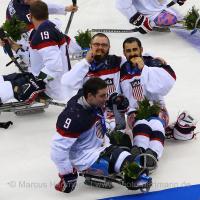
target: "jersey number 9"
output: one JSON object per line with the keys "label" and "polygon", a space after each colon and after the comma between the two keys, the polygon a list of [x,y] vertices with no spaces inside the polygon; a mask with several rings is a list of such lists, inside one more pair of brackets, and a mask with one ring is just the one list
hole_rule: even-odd
{"label": "jersey number 9", "polygon": [[69,118],[67,118],[64,125],[64,128],[68,129],[72,120]]}

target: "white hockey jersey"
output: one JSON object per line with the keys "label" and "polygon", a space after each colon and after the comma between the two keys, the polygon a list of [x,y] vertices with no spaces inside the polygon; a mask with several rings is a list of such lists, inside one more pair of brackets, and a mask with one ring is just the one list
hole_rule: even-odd
{"label": "white hockey jersey", "polygon": [[68,102],[67,106],[59,116],[56,124],[57,132],[54,136],[52,141],[51,148],[51,157],[54,162],[59,170],[59,174],[65,174],[73,172],[73,168],[75,168],[79,171],[85,170],[91,166],[98,158],[100,154],[107,146],[103,145],[105,132],[102,122],[103,114],[102,109],[98,108],[93,108],[88,105],[83,96],[81,92],[80,92],[75,96]]}
{"label": "white hockey jersey", "polygon": [[145,96],[148,99],[153,102],[156,102],[164,106],[164,96],[168,93],[175,83],[176,77],[175,73],[169,65],[165,65],[161,63],[159,59],[153,59],[152,57],[148,56],[143,56],[144,61],[145,65],[143,69],[141,70],[132,66],[127,60],[127,62],[123,64],[121,71],[120,79],[122,91],[125,96],[129,99],[130,106],[128,112],[135,111],[138,106],[137,102],[143,100]]}
{"label": "white hockey jersey", "polygon": [[30,49],[29,48],[30,54],[30,67],[29,71],[37,77],[41,71],[48,75],[50,77],[54,79],[50,81],[49,80],[46,86],[46,93],[52,98],[58,100],[64,100],[67,96],[65,89],[61,84],[60,80],[63,74],[68,71],[68,64],[66,54],[66,41],[65,37],[56,27],[53,23],[48,20],[46,20],[39,26],[37,30],[32,32],[31,38]]}
{"label": "white hockey jersey", "polygon": [[107,57],[100,62],[95,62],[94,60],[91,64],[86,61],[86,59],[84,59],[78,63],[68,72],[63,75],[62,80],[62,84],[70,88],[77,90],[81,88],[86,80],[91,77],[98,77],[106,81],[106,82],[108,86],[108,95],[113,94],[111,93],[116,92],[121,93],[120,84],[120,68],[124,61],[122,58],[114,55],[108,55]]}

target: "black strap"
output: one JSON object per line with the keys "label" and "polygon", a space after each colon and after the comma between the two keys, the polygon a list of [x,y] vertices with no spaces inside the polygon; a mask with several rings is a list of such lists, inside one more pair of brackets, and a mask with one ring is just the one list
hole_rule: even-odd
{"label": "black strap", "polygon": [[11,121],[7,121],[9,122],[0,122],[0,128],[4,128],[5,129],[9,128],[10,125],[13,125],[13,122]]}
{"label": "black strap", "polygon": [[[69,46],[68,42],[67,43],[66,50],[66,54],[68,66],[68,70],[71,70],[71,65],[70,61],[69,52],[68,50]],[[66,35],[64,35],[66,40],[67,42],[68,40],[68,36]]]}
{"label": "black strap", "polygon": [[66,54],[68,66],[68,70],[71,70],[71,66],[69,54],[68,49],[68,44],[66,47]]}

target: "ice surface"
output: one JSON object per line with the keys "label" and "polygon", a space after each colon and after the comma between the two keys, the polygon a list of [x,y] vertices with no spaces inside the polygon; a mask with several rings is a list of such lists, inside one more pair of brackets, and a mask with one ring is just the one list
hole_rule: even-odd
{"label": "ice surface", "polygon": [[[0,121],[12,120],[15,124],[7,130],[0,129],[0,200],[73,200],[78,199],[87,200],[119,195],[135,193],[134,191],[130,191],[116,184],[114,189],[108,190],[91,187],[84,185],[82,176],[79,178],[78,185],[75,191],[70,194],[63,194],[55,191],[53,186],[58,180],[57,171],[53,163],[50,159],[50,145],[51,138],[55,131],[55,125],[57,117],[62,109],[52,105],[45,113],[22,117],[15,116],[13,113],[4,113],[0,115]],[[127,34],[114,33],[109,35],[111,42],[111,48],[110,52],[118,55],[122,55],[122,43],[125,38],[131,36],[135,36],[141,38],[145,52],[151,52],[156,56],[163,57],[173,68],[176,72],[177,76],[177,82],[172,90],[166,98],[166,103],[171,117],[171,121],[175,120],[179,112],[183,110],[189,110],[194,117],[200,120],[200,80],[199,76],[200,72],[200,52],[174,33],[154,33],[147,35],[141,35],[137,33]],[[166,142],[164,155],[160,161],[157,171],[152,175],[153,179],[153,185],[152,190],[160,190],[166,188],[200,183],[200,173],[199,169],[200,161],[200,144],[199,137],[196,139],[191,141],[183,142],[174,141]],[[73,37],[78,30],[84,30],[88,28],[132,28],[125,18],[114,8],[114,0],[78,0],[79,12],[74,15],[69,34]],[[10,59],[5,55],[2,49],[0,51],[0,74],[5,74],[17,71],[13,65],[6,68],[5,65]],[[193,4],[200,8],[199,0],[190,0],[183,7],[174,6],[183,16]],[[0,0],[0,21],[2,25],[5,18],[5,9],[9,0]],[[69,15],[65,16],[55,16],[62,20],[64,30],[68,20]],[[68,4],[72,1],[57,0],[58,3]]]}

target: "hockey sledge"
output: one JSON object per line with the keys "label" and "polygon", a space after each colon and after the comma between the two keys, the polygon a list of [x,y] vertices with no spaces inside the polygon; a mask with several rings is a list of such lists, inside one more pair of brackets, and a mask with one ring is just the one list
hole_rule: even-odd
{"label": "hockey sledge", "polygon": [[8,103],[7,103],[0,105],[0,113],[3,112],[14,112],[17,116],[21,116],[29,114],[41,113],[45,111],[46,107],[47,109],[49,105],[49,103],[41,103],[35,102],[31,104],[24,102],[10,102]]}
{"label": "hockey sledge", "polygon": [[[157,160],[153,155],[145,153],[143,153],[139,155],[135,158],[136,163],[140,164],[143,168],[148,170],[150,174],[152,173],[156,170],[158,166],[158,162]],[[147,161],[147,159],[151,159],[152,163],[152,166],[148,166]]]}
{"label": "hockey sledge", "polygon": [[11,102],[0,105],[0,113],[3,112],[14,112],[17,116],[21,116],[31,114],[40,113],[45,112],[45,108],[46,109],[50,106],[48,105],[53,105],[63,107],[65,107],[65,104],[63,103],[56,102],[51,99],[39,102],[36,101],[31,104],[30,104],[26,102]]}
{"label": "hockey sledge", "polygon": [[[91,186],[107,189],[111,189],[114,187],[112,183],[116,183],[123,186],[126,186],[126,184],[124,181],[124,177],[123,173],[116,174],[112,174],[107,176],[103,175],[96,175],[96,174],[86,170],[80,173],[79,172],[79,176],[83,176],[85,179],[84,184]],[[132,183],[131,189],[129,187],[129,190],[140,190],[142,192],[148,192],[150,189],[152,185],[152,179],[148,176],[142,175],[139,181],[139,183],[134,185]]]}

